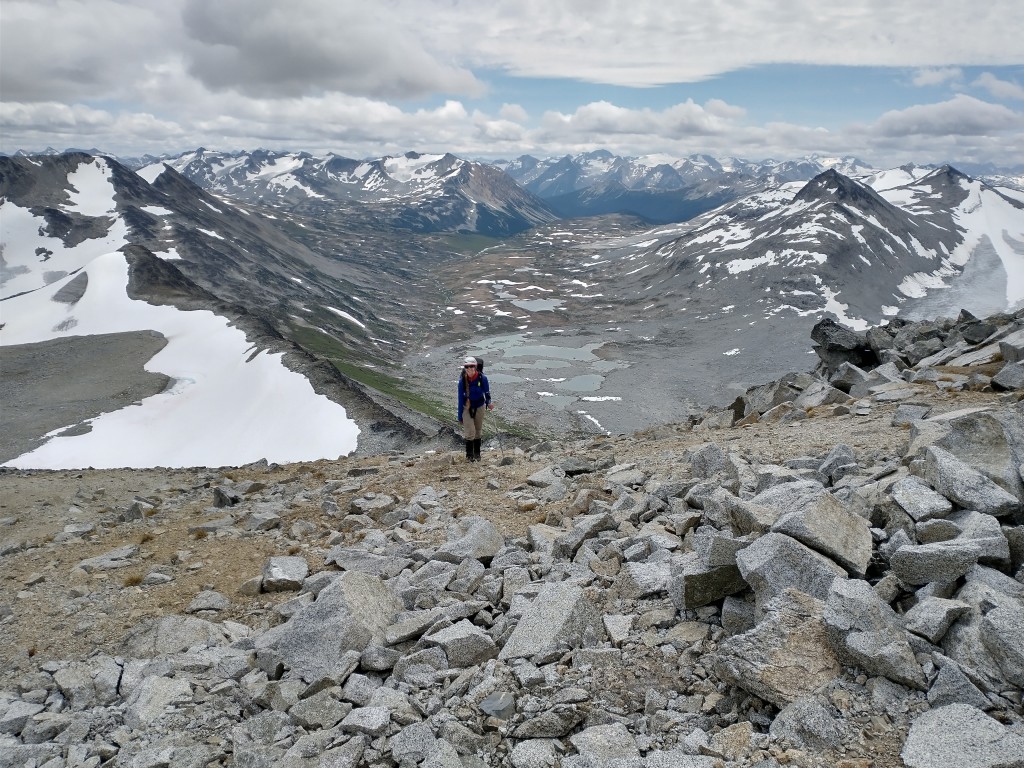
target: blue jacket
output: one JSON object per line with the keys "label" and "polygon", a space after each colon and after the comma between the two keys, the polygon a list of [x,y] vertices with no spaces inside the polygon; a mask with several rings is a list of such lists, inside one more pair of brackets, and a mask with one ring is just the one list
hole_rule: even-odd
{"label": "blue jacket", "polygon": [[491,398],[488,379],[482,372],[473,381],[469,381],[461,373],[457,384],[458,394],[458,408],[457,419],[461,421],[467,400],[471,408],[479,408],[490,404]]}

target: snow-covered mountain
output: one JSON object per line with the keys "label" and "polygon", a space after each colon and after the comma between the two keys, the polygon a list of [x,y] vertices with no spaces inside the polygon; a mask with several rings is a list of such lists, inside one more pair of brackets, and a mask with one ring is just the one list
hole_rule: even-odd
{"label": "snow-covered mountain", "polygon": [[300,209],[340,203],[357,207],[371,207],[376,217],[389,226],[421,232],[471,232],[499,237],[512,234],[558,218],[543,201],[527,192],[494,167],[465,160],[450,154],[423,155],[411,152],[399,157],[388,157],[372,160],[356,160],[334,155],[315,157],[307,153],[284,153],[261,150],[231,154],[200,149],[140,168],[142,176],[154,175],[166,164],[206,190],[249,202]]}
{"label": "snow-covered mountain", "polygon": [[[950,167],[871,170],[833,157],[779,167],[755,180],[753,191],[680,223],[650,226],[635,217],[612,215],[548,222],[481,248],[479,238],[429,232],[443,217],[417,221],[456,199],[434,193],[448,181],[461,192],[475,188],[477,223],[522,191],[507,173],[447,156],[391,158],[369,163],[302,156],[217,156],[205,152],[178,163],[154,163],[134,172],[112,158],[77,153],[0,158],[0,344],[3,348],[2,392],[18,392],[18,408],[0,408],[0,459],[21,466],[236,464],[259,458],[290,460],[348,452],[402,447],[438,435],[438,422],[412,413],[399,402],[406,363],[431,385],[448,381],[451,363],[470,349],[484,353],[495,376],[527,418],[626,431],[648,425],[651,418],[685,419],[693,402],[807,367],[810,327],[828,313],[856,329],[897,316],[955,315],[964,307],[980,317],[1024,305],[1024,193],[975,180]],[[640,167],[602,158],[634,195],[681,195],[680,178],[713,186],[723,173],[754,178],[742,161],[698,157],[650,173],[642,190]],[[12,437],[21,416],[51,433],[27,442]],[[577,190],[581,196],[613,185],[596,182]],[[345,198],[331,188],[347,184],[355,191]],[[598,179],[599,156],[587,168]],[[428,203],[416,208],[416,188]],[[646,385],[636,388],[640,364]]]}
{"label": "snow-covered mountain", "polygon": [[[45,372],[50,381],[41,383],[31,354],[24,368],[6,364],[7,385],[26,392],[39,385],[70,392],[73,381],[86,381],[96,392],[72,397],[50,413],[4,411],[2,458],[17,467],[228,465],[257,460],[290,461],[347,454],[356,449],[360,422],[375,424],[375,440],[408,442],[415,429],[382,407],[352,381],[293,342],[304,333],[331,339],[354,355],[361,349],[390,354],[392,341],[374,341],[374,330],[389,339],[397,325],[381,321],[376,314],[409,303],[401,291],[389,301],[387,283],[376,270],[320,255],[284,233],[268,215],[212,197],[169,168],[148,180],[110,158],[75,154],[0,159],[0,342],[7,362],[18,358],[15,349],[59,342],[67,368]],[[44,443],[14,444],[16,418],[41,418],[54,429]],[[95,338],[119,338],[103,357],[94,356]],[[108,389],[123,407],[113,411],[99,403]],[[165,340],[151,348],[153,336]]]}
{"label": "snow-covered mountain", "polygon": [[[909,166],[853,179],[831,169],[806,182],[791,182],[747,196],[688,222],[646,228],[624,218],[576,219],[542,227],[488,250],[458,271],[455,310],[472,302],[473,312],[450,319],[455,340],[473,334],[474,346],[507,388],[514,389],[518,416],[541,427],[623,432],[684,420],[700,405],[726,405],[748,388],[815,365],[810,335],[813,325],[828,315],[856,329],[901,317],[956,318],[964,308],[980,317],[1019,307],[1024,296],[1024,195],[971,179],[950,168],[927,170]],[[422,362],[450,359],[465,346],[440,342]]]}
{"label": "snow-covered mountain", "polygon": [[822,158],[817,156],[798,161],[749,161],[736,158],[717,159],[707,155],[694,155],[683,158],[655,155],[622,158],[603,149],[574,156],[540,159],[527,155],[508,161],[498,161],[494,163],[531,192],[547,201],[556,212],[567,218],[615,213],[630,213],[656,223],[685,221],[745,195],[791,181],[805,181],[830,168],[846,174],[861,174],[871,169],[857,158]]}
{"label": "snow-covered mountain", "polygon": [[659,298],[672,293],[719,297],[711,305],[755,308],[764,317],[786,311],[816,315],[828,311],[851,327],[862,329],[898,315],[955,315],[961,307],[982,315],[1024,307],[1024,195],[975,180],[948,166],[933,170],[907,167],[851,179],[833,168],[805,183],[791,182],[745,197],[691,222],[684,232],[650,241],[644,250],[629,254],[619,278],[627,291]]}

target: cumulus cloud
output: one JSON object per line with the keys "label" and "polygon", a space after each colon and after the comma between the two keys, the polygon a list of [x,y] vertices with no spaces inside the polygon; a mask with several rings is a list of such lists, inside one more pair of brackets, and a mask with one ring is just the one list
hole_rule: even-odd
{"label": "cumulus cloud", "polygon": [[[777,3],[770,0],[680,0],[671,4],[658,0],[378,0],[159,0],[0,0],[3,4],[0,53],[0,149],[95,146],[119,154],[176,152],[202,145],[224,149],[260,146],[374,156],[408,151],[450,151],[471,157],[569,153],[604,147],[622,154],[705,152],[753,157],[878,153],[865,159],[926,162],[945,152],[1024,163],[1020,141],[1022,87],[1000,67],[1021,62],[1019,30],[1024,27],[1024,2],[989,0],[982,14],[958,0],[849,0],[843,4]],[[775,63],[890,67],[906,97],[908,71],[913,84],[962,92],[950,100],[861,116],[859,124],[819,126],[784,123],[788,94],[780,92],[778,109],[769,115],[731,91],[726,98],[679,99],[665,107],[660,85],[714,81],[715,76]],[[571,87],[578,82],[634,87],[641,97],[601,96]],[[519,76],[543,79],[518,82],[507,94],[496,90]],[[656,106],[642,107],[647,92]],[[545,100],[530,101],[536,89]]]}
{"label": "cumulus cloud", "polygon": [[943,67],[939,68],[928,68],[917,70],[912,77],[912,81],[915,86],[923,87],[936,86],[944,84],[948,82],[955,82],[962,79],[962,70],[958,67]]}
{"label": "cumulus cloud", "polygon": [[1024,28],[1024,5],[1014,0],[988,0],[984,14],[959,0],[906,0],[896,4],[881,0],[852,0],[842,3],[778,3],[771,0],[732,2],[634,0],[626,4],[612,0],[492,0],[483,8],[476,0],[432,0],[430,13],[424,13],[421,34],[438,45],[445,38],[468,60],[529,77],[564,76],[589,82],[636,86],[699,81],[745,67],[774,63],[864,66],[943,67],[950,64],[973,65],[1012,64],[1020,61],[1019,29]]}
{"label": "cumulus cloud", "polygon": [[506,120],[522,123],[527,121],[529,117],[528,113],[525,108],[518,104],[506,104],[502,105],[499,111],[499,116]]}
{"label": "cumulus cloud", "polygon": [[997,98],[1009,100],[1019,100],[1024,101],[1024,87],[1018,83],[1013,81],[1001,80],[991,73],[986,72],[973,81],[972,86],[983,88],[993,96]]}
{"label": "cumulus cloud", "polygon": [[913,135],[942,136],[953,134],[970,136],[977,135],[987,135],[1002,131],[1021,130],[1024,126],[1023,116],[1002,105],[989,103],[964,94],[958,94],[951,99],[942,103],[912,106],[906,109],[885,112],[874,126],[875,132],[883,136],[900,137]]}
{"label": "cumulus cloud", "polygon": [[56,2],[52,0],[4,0],[0,52],[0,87],[4,100],[26,102],[55,100],[72,101],[114,97],[131,91],[133,81],[141,67],[174,58],[178,24],[173,12],[173,3],[149,3],[140,5],[114,0],[101,0]]}
{"label": "cumulus cloud", "polygon": [[383,6],[361,2],[324,2],[320,0],[291,0],[286,4],[273,0],[186,0],[181,17],[190,43],[186,47],[190,73],[215,90],[232,89],[257,96],[272,95],[284,96],[322,91],[338,91],[356,95],[402,98],[420,97],[436,92],[481,93],[483,86],[468,69],[446,64],[427,51],[413,32],[410,23]]}
{"label": "cumulus cloud", "polygon": [[685,136],[706,136],[725,132],[730,127],[730,121],[742,117],[743,110],[731,106],[720,100],[714,100],[703,107],[690,100],[662,110],[624,108],[606,101],[595,102],[581,106],[572,115],[551,111],[544,115],[543,122],[548,131],[596,137],[623,134],[656,136],[662,139],[675,139]]}

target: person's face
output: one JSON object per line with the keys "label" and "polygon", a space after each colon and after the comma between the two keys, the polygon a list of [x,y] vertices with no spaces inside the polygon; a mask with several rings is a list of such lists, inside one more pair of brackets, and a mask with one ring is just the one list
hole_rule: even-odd
{"label": "person's face", "polygon": [[475,377],[476,373],[476,365],[468,364],[463,367],[467,376],[471,377]]}

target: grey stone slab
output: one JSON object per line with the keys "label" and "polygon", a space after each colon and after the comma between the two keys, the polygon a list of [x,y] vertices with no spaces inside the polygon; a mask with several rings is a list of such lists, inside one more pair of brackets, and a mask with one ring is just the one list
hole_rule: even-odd
{"label": "grey stone slab", "polygon": [[497,655],[498,649],[495,643],[487,633],[466,619],[464,619],[453,625],[423,637],[424,642],[440,647],[444,651],[450,667],[461,668],[482,664]]}
{"label": "grey stone slab", "polygon": [[125,714],[125,721],[131,728],[146,728],[163,716],[168,706],[190,704],[193,700],[192,688],[184,678],[151,677],[144,680],[133,692],[126,703]]}
{"label": "grey stone slab", "polygon": [[913,585],[921,585],[933,582],[952,582],[964,575],[978,560],[977,550],[968,543],[953,540],[928,544],[902,546],[890,557],[890,564],[894,572],[903,582]]}
{"label": "grey stone slab", "polygon": [[853,575],[861,577],[865,573],[872,554],[872,540],[868,521],[849,511],[842,502],[826,491],[822,491],[800,507],[782,515],[772,527],[772,531],[790,536],[841,565]]}
{"label": "grey stone slab", "polygon": [[988,698],[974,685],[956,662],[940,654],[936,654],[939,671],[935,678],[932,682],[927,695],[929,703],[934,707],[938,707],[956,703],[963,704],[985,710],[991,709],[992,705]]}
{"label": "grey stone slab", "polygon": [[728,638],[720,643],[715,652],[705,657],[712,670],[720,677],[772,703],[781,708],[807,695],[839,674],[841,666],[829,642],[822,616],[825,605],[819,600],[793,589],[787,589],[766,604],[762,620],[748,632]]}
{"label": "grey stone slab", "polygon": [[908,630],[926,639],[933,644],[938,644],[944,636],[953,622],[963,615],[970,611],[970,606],[965,603],[958,601],[929,596],[919,602],[903,615],[902,620],[904,627]]}
{"label": "grey stone slab", "polygon": [[569,649],[581,647],[587,637],[596,641],[606,638],[600,613],[580,587],[570,582],[560,582],[545,586],[528,608],[499,653],[499,660],[539,656],[554,653],[562,648]]}
{"label": "grey stone slab", "polygon": [[649,562],[629,562],[623,563],[615,580],[616,585],[623,597],[634,599],[647,597],[667,591],[671,575],[671,565],[669,560]]}
{"label": "grey stone slab", "polygon": [[634,738],[627,728],[621,723],[592,726],[571,736],[569,740],[581,756],[595,762],[601,763],[615,759],[640,758],[640,753]]}
{"label": "grey stone slab", "polygon": [[1015,734],[1002,724],[976,708],[961,704],[951,704],[925,712],[914,721],[900,755],[908,768],[1002,768],[1024,765],[1024,737]]}
{"label": "grey stone slab", "polygon": [[835,580],[827,598],[823,618],[832,645],[841,659],[864,669],[871,673],[922,691],[927,689],[926,678],[907,639],[899,618],[888,604],[884,603],[867,582],[857,579]]}
{"label": "grey stone slab", "polygon": [[288,591],[296,591],[300,590],[305,579],[309,573],[309,566],[305,558],[294,556],[280,556],[278,557],[271,557],[262,569],[262,589],[267,592]]}
{"label": "grey stone slab", "polygon": [[372,738],[382,735],[391,723],[391,712],[385,707],[356,707],[340,722],[340,728],[343,732],[363,734]]}
{"label": "grey stone slab", "polygon": [[389,744],[392,758],[401,764],[406,761],[414,763],[419,763],[426,759],[436,751],[438,743],[428,722],[418,722],[405,727],[391,738]]}
{"label": "grey stone slab", "polygon": [[899,480],[893,484],[891,492],[893,500],[917,522],[926,521],[937,518],[944,518],[952,512],[953,506],[949,500],[915,477],[907,477]]}
{"label": "grey stone slab", "polygon": [[691,610],[718,601],[725,597],[745,590],[748,585],[737,565],[717,567],[704,566],[698,554],[690,553],[686,555],[673,557],[668,585],[668,593],[678,610]]}
{"label": "grey stone slab", "polygon": [[325,729],[333,728],[351,711],[352,706],[335,698],[328,691],[324,690],[297,702],[288,711],[289,716],[299,725],[308,730]]}
{"label": "grey stone slab", "polygon": [[778,533],[769,533],[759,538],[737,555],[737,564],[744,579],[754,590],[760,606],[790,587],[820,599],[827,598],[832,582],[837,578],[847,578],[847,573],[842,567],[789,536]]}
{"label": "grey stone slab", "polygon": [[984,614],[981,620],[981,641],[1004,674],[1005,680],[1018,688],[1024,688],[1024,604],[1007,601]]}
{"label": "grey stone slab", "polygon": [[114,549],[101,555],[83,560],[76,566],[89,573],[117,569],[131,566],[135,562],[131,559],[138,551],[138,545],[126,545]]}
{"label": "grey stone slab", "polygon": [[396,576],[412,564],[412,560],[404,557],[372,553],[357,547],[336,546],[329,550],[325,558],[325,564],[334,564],[346,571],[357,571],[383,578],[392,578]]}
{"label": "grey stone slab", "polygon": [[450,540],[437,549],[433,556],[435,559],[458,564],[469,557],[486,563],[506,546],[504,537],[493,523],[481,517],[466,517],[458,520],[456,527],[451,533]]}
{"label": "grey stone slab", "polygon": [[271,629],[256,639],[256,650],[273,650],[289,668],[308,683],[331,674],[337,661],[347,651],[362,651],[376,638],[383,638],[385,630],[402,607],[392,590],[378,578],[358,572],[345,572],[320,592],[315,602],[305,607],[283,624]]}
{"label": "grey stone slab", "polygon": [[925,478],[935,490],[962,508],[973,510],[999,517],[1013,513],[1020,508],[1019,500],[973,467],[937,445],[932,445],[925,449],[925,459],[924,468]]}

